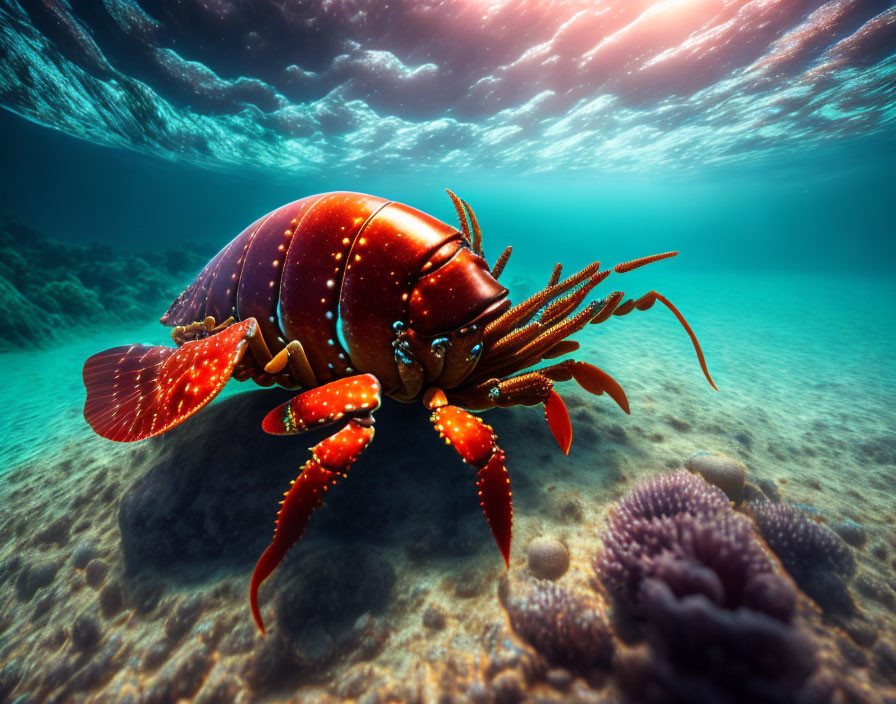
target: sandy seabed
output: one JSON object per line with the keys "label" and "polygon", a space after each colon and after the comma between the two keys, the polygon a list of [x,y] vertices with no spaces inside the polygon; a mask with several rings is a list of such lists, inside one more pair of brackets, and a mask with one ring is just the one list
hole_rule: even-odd
{"label": "sandy seabed", "polygon": [[[260,594],[269,635],[262,639],[252,623],[246,592],[255,560],[269,541],[278,500],[321,435],[274,439],[261,433],[260,418],[290,394],[232,384],[222,398],[167,436],[132,445],[116,445],[93,436],[81,418],[80,364],[94,351],[129,342],[165,343],[166,331],[157,324],[81,337],[51,348],[3,354],[4,379],[0,417],[0,701],[33,702],[390,702],[620,701],[626,697],[615,664],[639,645],[627,637],[606,594],[594,591],[593,565],[609,507],[642,479],[673,471],[696,451],[721,451],[747,466],[747,482],[852,537],[857,569],[847,582],[854,610],[828,613],[800,593],[796,623],[816,644],[819,667],[836,683],[832,701],[896,701],[896,404],[896,284],[891,280],[839,280],[837,296],[823,277],[632,277],[626,285],[662,290],[683,310],[700,338],[720,393],[707,387],[684,331],[660,307],[585,330],[577,356],[610,372],[626,389],[633,413],[627,417],[606,397],[593,397],[567,383],[559,388],[570,409],[575,436],[569,458],[559,453],[538,409],[516,408],[486,414],[505,448],[514,491],[514,544],[507,574],[478,506],[472,474],[437,437],[421,407],[386,403],[377,416],[377,436]],[[586,672],[556,665],[509,625],[506,594],[529,583],[526,546],[539,535],[565,542],[571,557],[570,570],[556,582],[604,611],[617,633],[614,660]]]}

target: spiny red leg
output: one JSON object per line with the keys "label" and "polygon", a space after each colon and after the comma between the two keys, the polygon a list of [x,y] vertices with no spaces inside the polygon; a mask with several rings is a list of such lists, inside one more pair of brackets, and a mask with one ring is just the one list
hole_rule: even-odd
{"label": "spiny red leg", "polygon": [[[631,299],[619,304],[624,295],[618,291],[608,296],[605,305],[591,323],[600,323],[608,319],[610,315],[621,316],[626,315],[635,309],[645,311],[652,307],[655,302],[659,301],[673,313],[688,335],[694,347],[702,371],[705,377],[712,387],[718,392],[718,388],[709,373],[703,352],[696,335],[680,311],[666,298],[655,291],[650,291],[637,299]],[[664,255],[657,255],[643,259],[652,261],[669,256],[674,256],[674,252]],[[621,266],[630,266],[622,271],[630,271],[633,264],[642,265],[639,259]]]}
{"label": "spiny red leg", "polygon": [[557,392],[553,390],[553,379],[539,371],[527,373],[498,382],[490,395],[495,404],[504,407],[519,405],[536,405],[543,402],[545,409],[545,418],[554,437],[563,452],[568,455],[572,440],[572,429],[567,409],[562,399]]}
{"label": "spiny red leg", "polygon": [[[512,528],[512,500],[509,477],[504,462],[504,453],[496,444],[497,437],[492,428],[474,414],[453,405],[443,405],[434,408],[431,420],[442,438],[456,449],[464,461],[478,469],[477,484],[482,509],[507,566],[509,562]],[[445,400],[443,394],[431,407]]]}
{"label": "spiny red leg", "polygon": [[351,464],[366,447],[373,437],[372,419],[371,415],[380,405],[380,384],[373,375],[365,374],[337,380],[304,392],[270,412],[263,421],[263,429],[270,434],[294,434],[347,419],[348,423],[339,431],[312,448],[312,458],[305,464],[299,477],[286,494],[278,515],[274,540],[259,560],[254,572],[250,588],[250,601],[254,618],[262,634],[264,629],[257,603],[257,595],[260,585],[273,571],[289,550],[301,536],[313,511],[322,504],[323,494],[340,476],[344,476]]}
{"label": "spiny red leg", "polygon": [[363,418],[350,420],[344,428],[312,448],[312,456],[304,466],[300,475],[292,484],[283,501],[277,519],[273,541],[259,559],[253,574],[250,586],[250,603],[253,616],[262,634],[266,632],[257,601],[259,587],[275,569],[289,550],[300,538],[313,511],[322,505],[324,492],[341,477],[345,476],[351,465],[372,440],[374,433],[370,416]]}
{"label": "spiny red leg", "polygon": [[572,378],[585,390],[592,394],[599,395],[606,391],[611,398],[615,401],[626,414],[630,414],[630,408],[625,392],[615,379],[601,369],[589,363],[572,360],[565,361],[537,371],[556,381],[565,381]]}

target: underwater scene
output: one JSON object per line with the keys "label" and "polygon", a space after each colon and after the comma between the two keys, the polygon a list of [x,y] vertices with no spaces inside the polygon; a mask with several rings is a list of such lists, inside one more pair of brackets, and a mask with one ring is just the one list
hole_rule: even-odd
{"label": "underwater scene", "polygon": [[0,703],[393,704],[875,704],[896,701],[896,7],[874,0],[308,0],[0,0]]}

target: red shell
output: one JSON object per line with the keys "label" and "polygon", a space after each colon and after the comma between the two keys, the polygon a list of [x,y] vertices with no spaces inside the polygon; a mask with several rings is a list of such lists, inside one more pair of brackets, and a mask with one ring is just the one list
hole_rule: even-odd
{"label": "red shell", "polygon": [[[358,372],[375,373],[387,394],[401,385],[394,359],[395,321],[401,321],[425,337],[448,332],[469,323],[507,292],[490,275],[484,260],[463,247],[459,230],[409,206],[361,193],[337,192],[312,196],[283,206],[255,222],[232,241],[204,268],[192,285],[174,302],[161,321],[170,325],[186,325],[211,315],[219,322],[232,315],[238,320],[255,317],[268,348],[275,354],[290,340],[299,340],[320,384]],[[446,259],[447,246],[457,241],[456,252]]]}

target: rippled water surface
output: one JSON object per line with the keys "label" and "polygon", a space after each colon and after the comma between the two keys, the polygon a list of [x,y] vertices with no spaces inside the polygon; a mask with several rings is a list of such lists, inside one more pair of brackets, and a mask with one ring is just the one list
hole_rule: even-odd
{"label": "rippled water surface", "polygon": [[880,135],[894,120],[896,9],[887,1],[695,0],[468,2],[275,2],[227,3],[108,0],[103,3],[7,0],[0,4],[2,61],[0,103],[31,119],[96,142],[215,167],[251,165],[300,173],[438,169],[469,171],[487,167],[524,171],[595,168],[628,171],[754,162],[862,135]]}

